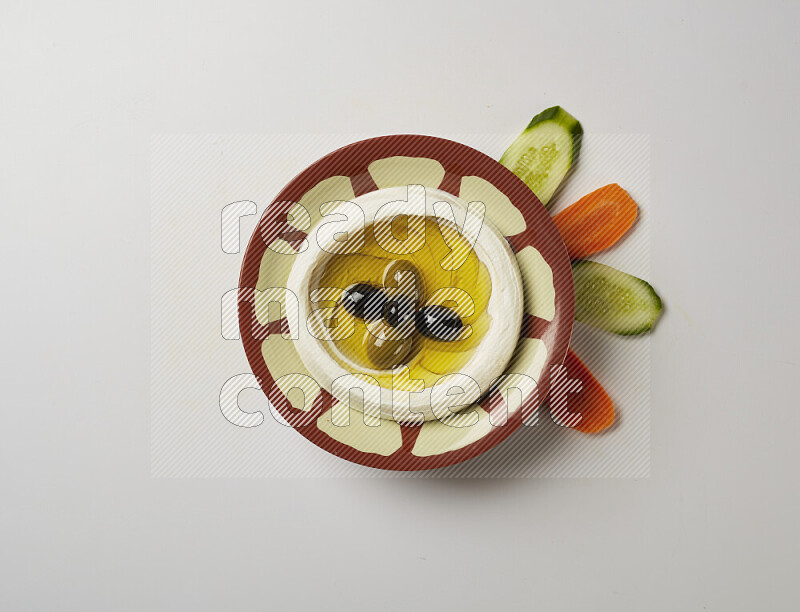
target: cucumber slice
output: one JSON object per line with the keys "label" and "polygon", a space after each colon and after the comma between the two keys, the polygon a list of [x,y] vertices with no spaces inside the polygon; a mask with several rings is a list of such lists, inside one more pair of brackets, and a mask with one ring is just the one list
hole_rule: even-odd
{"label": "cucumber slice", "polygon": [[638,278],[605,265],[590,261],[575,261],[572,266],[575,289],[575,318],[580,321],[607,331],[622,335],[635,335],[645,333],[652,328],[662,309],[662,301],[650,284]]}
{"label": "cucumber slice", "polygon": [[511,145],[500,159],[500,163],[516,174],[537,196],[546,207],[569,169],[574,165],[578,158],[583,130],[580,124],[575,118],[560,107],[556,106],[548,109],[534,117],[525,130]]}

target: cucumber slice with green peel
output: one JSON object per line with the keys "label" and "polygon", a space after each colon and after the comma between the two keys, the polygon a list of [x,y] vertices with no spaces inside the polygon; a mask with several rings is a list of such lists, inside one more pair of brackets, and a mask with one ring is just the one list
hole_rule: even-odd
{"label": "cucumber slice with green peel", "polygon": [[638,335],[651,330],[662,310],[662,301],[650,284],[638,278],[605,265],[590,261],[577,261],[572,264],[575,292],[575,318],[579,321],[610,332],[622,335]]}
{"label": "cucumber slice with green peel", "polygon": [[583,133],[581,125],[575,118],[560,107],[556,106],[548,109],[535,116],[521,135],[513,142],[500,159],[500,163],[517,175],[537,196],[546,207],[566,174],[577,161]]}

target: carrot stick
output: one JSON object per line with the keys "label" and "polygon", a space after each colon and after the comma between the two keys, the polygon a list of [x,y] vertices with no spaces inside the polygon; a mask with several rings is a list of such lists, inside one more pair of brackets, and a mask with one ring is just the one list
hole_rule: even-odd
{"label": "carrot stick", "polygon": [[[635,221],[638,211],[636,203],[622,187],[615,183],[595,190],[552,218],[564,241],[571,259],[580,259],[609,248],[622,238]],[[573,428],[584,433],[598,433],[610,427],[615,419],[615,411],[613,402],[601,385],[574,352],[570,349],[567,354],[565,364],[569,378],[581,380],[582,390],[569,396],[568,412],[581,414],[582,418]]]}
{"label": "carrot stick", "polygon": [[567,247],[571,259],[580,259],[611,247],[624,235],[634,222],[637,216],[637,204],[623,188],[614,183],[595,190],[553,217],[555,223]]}
{"label": "carrot stick", "polygon": [[582,417],[579,423],[572,428],[584,433],[597,433],[606,429],[613,424],[615,417],[615,411],[613,402],[600,384],[574,352],[570,349],[564,362],[568,378],[580,380],[582,384],[582,391],[570,394],[568,398],[568,409],[570,413],[580,413]]}

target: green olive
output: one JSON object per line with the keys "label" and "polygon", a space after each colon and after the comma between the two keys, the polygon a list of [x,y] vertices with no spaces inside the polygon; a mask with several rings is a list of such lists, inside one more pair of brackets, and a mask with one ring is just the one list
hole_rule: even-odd
{"label": "green olive", "polygon": [[413,341],[411,337],[395,340],[382,339],[377,337],[370,333],[367,333],[364,341],[367,357],[375,369],[388,370],[405,363],[413,347]]}
{"label": "green olive", "polygon": [[422,302],[425,296],[425,287],[422,275],[414,264],[407,260],[395,260],[386,266],[383,276],[383,284],[390,294],[397,294],[402,295],[411,301],[416,306]]}

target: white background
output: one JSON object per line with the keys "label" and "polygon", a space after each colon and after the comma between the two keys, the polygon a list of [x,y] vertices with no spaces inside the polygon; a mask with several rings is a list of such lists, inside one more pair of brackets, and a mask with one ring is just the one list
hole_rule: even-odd
{"label": "white background", "polygon": [[[790,2],[591,2],[426,2],[305,4],[301,3],[3,3],[0,16],[0,186],[5,335],[3,344],[4,420],[0,433],[0,608],[4,610],[313,609],[370,610],[791,610],[797,607],[798,490],[797,279],[798,68],[800,5]],[[149,478],[149,141],[156,132],[516,133],[535,111],[554,104],[568,108],[593,132],[651,134],[652,278],[666,301],[666,313],[652,341],[652,466],[649,480],[173,480]]]}

